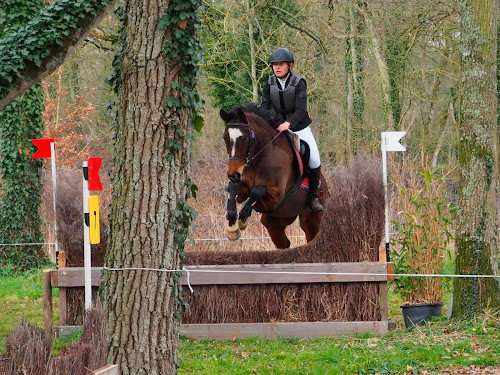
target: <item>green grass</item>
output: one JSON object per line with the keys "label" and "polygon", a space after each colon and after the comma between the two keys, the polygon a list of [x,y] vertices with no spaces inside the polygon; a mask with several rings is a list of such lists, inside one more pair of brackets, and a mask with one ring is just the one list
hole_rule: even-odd
{"label": "green grass", "polygon": [[[195,340],[183,338],[179,342],[180,375],[193,374],[297,374],[389,374],[418,373],[422,370],[434,371],[455,366],[462,367],[473,365],[490,366],[500,366],[500,325],[496,322],[450,322],[443,318],[430,322],[426,326],[407,331],[402,329],[400,299],[396,294],[389,292],[390,319],[396,320],[399,328],[385,335],[371,335],[367,334],[347,337],[312,340],[289,339],[269,340],[255,338],[243,340],[227,341]],[[0,275],[0,354],[4,351],[6,334],[22,319],[43,326],[42,304],[41,270],[16,276]],[[63,345],[78,340],[79,332],[64,340],[55,340],[53,354],[57,355]],[[56,298],[54,304],[54,315],[58,312]]]}
{"label": "green grass", "polygon": [[434,370],[448,368],[454,366],[462,367],[471,365],[498,366],[500,362],[498,358],[500,351],[500,327],[488,327],[483,331],[480,325],[466,323],[450,325],[444,318],[418,329],[409,331],[397,330],[382,336],[368,335],[330,339],[307,340],[289,339],[271,340],[253,339],[230,341],[193,340],[185,338],[181,340],[180,353],[181,367],[178,374],[284,374],[370,374],[381,373],[385,374],[418,373],[422,370]]}
{"label": "green grass", "polygon": [[[5,340],[7,335],[14,327],[18,323],[22,320],[35,324],[41,327],[43,323],[42,292],[42,270],[32,270],[24,273],[15,275],[9,274],[0,274],[0,354],[5,350]],[[57,307],[58,295],[58,291],[53,288],[54,306],[53,310],[56,319],[58,319],[58,311]]]}

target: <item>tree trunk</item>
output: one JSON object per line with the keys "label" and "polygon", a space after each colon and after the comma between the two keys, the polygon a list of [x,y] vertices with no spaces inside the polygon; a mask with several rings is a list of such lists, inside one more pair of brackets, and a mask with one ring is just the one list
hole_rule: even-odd
{"label": "tree trunk", "polygon": [[346,123],[347,127],[347,147],[349,156],[352,156],[353,152],[363,147],[366,140],[366,135],[365,125],[363,120],[365,104],[364,91],[364,54],[365,50],[364,35],[365,30],[362,17],[353,5],[349,4],[346,10],[348,14],[346,22],[346,34],[350,36],[346,41],[345,67],[346,71],[347,101],[347,119]]}
{"label": "tree trunk", "polygon": [[[497,54],[497,42],[498,0],[465,0],[463,6],[461,18],[462,22],[461,63],[462,68],[461,79],[460,125],[459,157],[460,169],[458,200],[460,212],[456,233],[456,272],[460,274],[499,275],[498,258],[499,245],[497,229],[498,221],[497,192],[499,135],[497,121]],[[458,317],[469,317],[476,316],[484,310],[498,308],[500,292],[499,282],[492,278],[477,278],[473,279],[454,279],[454,301],[453,316]]]}
{"label": "tree trunk", "polygon": [[255,44],[254,37],[254,11],[255,13],[253,2],[252,0],[246,0],[246,11],[247,15],[248,31],[250,51],[251,68],[250,70],[252,86],[252,100],[255,104],[259,102],[257,73],[256,60]]}
{"label": "tree trunk", "polygon": [[381,81],[383,106],[387,130],[395,130],[395,120],[393,114],[393,104],[391,100],[391,84],[387,62],[381,46],[381,41],[378,36],[379,32],[376,30],[372,20],[372,17],[367,7],[369,5],[365,2],[360,6],[356,6],[356,8],[364,17],[371,41],[373,54],[376,61],[380,76]]}
{"label": "tree trunk", "polygon": [[[111,268],[147,268],[173,270],[179,269],[180,253],[185,237],[179,236],[179,216],[182,212],[187,192],[186,184],[190,157],[190,137],[191,111],[175,102],[182,100],[181,89],[186,88],[186,74],[181,57],[169,58],[162,53],[165,44],[173,46],[174,33],[182,33],[186,24],[172,25],[163,30],[158,29],[160,16],[175,17],[166,11],[173,1],[161,0],[129,0],[126,5],[122,33],[123,43],[120,67],[120,92],[118,106],[113,179],[113,193],[110,217],[110,238],[105,265]],[[121,373],[137,375],[176,374],[177,358],[179,306],[182,295],[177,282],[181,274],[140,269],[107,271],[105,275],[105,298],[108,308],[109,362],[119,364]]]}

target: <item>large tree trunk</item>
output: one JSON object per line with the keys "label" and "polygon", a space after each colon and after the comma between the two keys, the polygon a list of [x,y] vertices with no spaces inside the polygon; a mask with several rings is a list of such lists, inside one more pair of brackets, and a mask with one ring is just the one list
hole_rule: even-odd
{"label": "large tree trunk", "polygon": [[[458,274],[499,275],[498,257],[499,245],[497,229],[498,221],[497,195],[498,159],[497,88],[496,62],[497,42],[498,0],[467,0],[463,2],[462,18],[462,38],[461,55],[462,73],[461,77],[462,87],[461,91],[459,156],[460,170],[458,200],[460,212],[456,234],[456,270]],[[453,315],[457,317],[469,317],[477,315],[487,308],[493,309],[499,307],[500,290],[498,280],[478,278],[474,279],[456,279],[454,285],[454,302]]]}
{"label": "large tree trunk", "polygon": [[[173,104],[172,98],[181,98],[181,90],[185,85],[186,73],[183,69],[181,58],[168,58],[162,53],[165,42],[170,42],[176,26],[158,30],[158,21],[169,5],[168,0],[129,0],[126,5],[122,35],[124,39],[120,65],[121,75],[115,146],[115,164],[113,174],[113,195],[110,217],[110,238],[105,265],[111,268],[148,268],[173,270],[179,268],[179,248],[184,241],[179,236],[178,220],[186,195],[186,185],[190,154],[190,110]],[[177,335],[180,294],[177,283],[179,274],[142,269],[108,271],[105,275],[105,296],[109,313],[108,329],[110,342],[109,362],[119,364],[121,373],[137,375],[175,374],[177,363]]]}

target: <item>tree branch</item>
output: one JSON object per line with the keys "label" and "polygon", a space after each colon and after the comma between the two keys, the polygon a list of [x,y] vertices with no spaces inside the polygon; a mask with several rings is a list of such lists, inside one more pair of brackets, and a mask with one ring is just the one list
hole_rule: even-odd
{"label": "tree branch", "polygon": [[[288,17],[293,18],[297,18],[296,17],[282,9],[278,7],[274,6],[269,6],[269,8],[278,12],[276,14],[281,21],[290,27],[299,31],[306,34],[318,44],[323,54],[327,55],[327,50],[325,44],[320,37],[316,35],[310,30],[304,26],[296,25],[290,22],[287,18]],[[284,17],[280,14],[285,13],[286,17]]]}
{"label": "tree branch", "polygon": [[112,8],[114,0],[92,0],[71,2],[60,0],[54,1],[24,27],[0,40],[0,109],[2,109],[32,86],[55,71]]}

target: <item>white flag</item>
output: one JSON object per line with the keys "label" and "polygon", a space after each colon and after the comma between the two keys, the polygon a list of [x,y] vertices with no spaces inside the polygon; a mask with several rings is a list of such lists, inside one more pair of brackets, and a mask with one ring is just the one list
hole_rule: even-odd
{"label": "white flag", "polygon": [[403,131],[401,132],[383,132],[381,133],[382,137],[381,148],[382,146],[382,151],[406,151],[405,147],[399,143],[400,139],[407,133]]}

